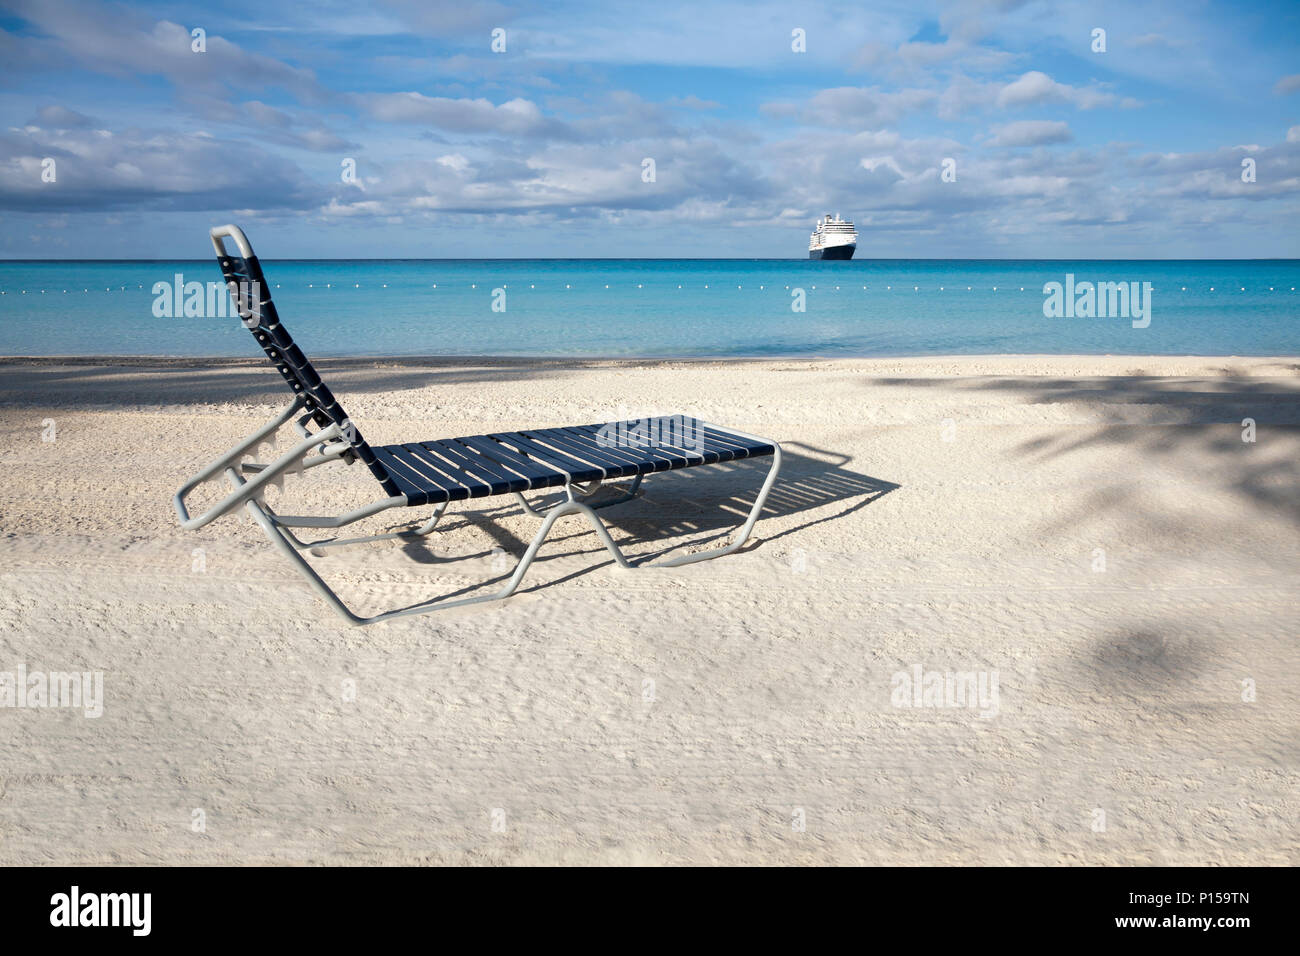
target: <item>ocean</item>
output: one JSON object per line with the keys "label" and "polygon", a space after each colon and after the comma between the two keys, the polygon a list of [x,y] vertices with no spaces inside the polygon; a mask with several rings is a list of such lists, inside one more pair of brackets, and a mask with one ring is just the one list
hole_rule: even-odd
{"label": "ocean", "polygon": [[[1126,354],[1291,355],[1300,352],[1300,260],[1149,261],[905,260],[534,260],[267,260],[262,263],[282,320],[309,356],[471,355],[541,357],[837,357],[984,354]],[[248,332],[225,310],[219,288],[197,315],[185,315],[186,283],[221,282],[216,261],[0,261],[0,355],[76,355],[251,356],[257,354]],[[1079,295],[1087,283],[1138,283],[1128,311],[1139,304],[1146,314],[1088,315],[1075,308],[1044,315],[1045,285],[1055,282]]]}

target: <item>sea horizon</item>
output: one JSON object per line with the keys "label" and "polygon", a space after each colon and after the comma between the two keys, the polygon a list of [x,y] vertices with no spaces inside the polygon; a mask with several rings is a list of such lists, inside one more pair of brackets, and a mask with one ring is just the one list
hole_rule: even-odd
{"label": "sea horizon", "polygon": [[[265,263],[330,262],[757,262],[815,262],[824,267],[850,267],[867,262],[1018,262],[1028,263],[1051,262],[1149,262],[1163,263],[1184,262],[1275,262],[1300,263],[1300,257],[1157,257],[1137,258],[1115,257],[1092,258],[1038,257],[859,257],[849,260],[812,260],[805,257],[655,257],[651,256],[621,257],[295,257],[276,258],[258,255],[258,259]],[[129,263],[212,262],[210,255],[190,258],[0,258],[0,264],[67,263]]]}
{"label": "sea horizon", "polygon": [[[267,284],[282,320],[309,355],[389,357],[423,355],[577,358],[820,358],[1016,354],[1286,355],[1300,352],[1300,259],[857,259],[845,261],[798,259],[263,259]],[[96,355],[239,356],[252,354],[253,342],[235,316],[214,259],[0,260],[0,355]],[[1094,303],[1074,306],[1080,291],[1095,283]],[[1053,283],[1061,289],[1056,304],[1048,301]]]}

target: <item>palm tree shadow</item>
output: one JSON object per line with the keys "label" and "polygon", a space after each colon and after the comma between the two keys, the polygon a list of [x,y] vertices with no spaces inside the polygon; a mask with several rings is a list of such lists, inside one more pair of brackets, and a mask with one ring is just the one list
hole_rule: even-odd
{"label": "palm tree shadow", "polygon": [[[1271,363],[1269,376],[1247,376],[1229,363],[1214,376],[1159,376],[1137,371],[1124,375],[1067,378],[1045,377],[893,378],[873,379],[871,384],[1001,393],[1017,404],[1056,406],[1075,404],[1092,406],[1100,422],[1056,431],[1024,441],[1014,450],[1030,467],[1099,452],[1128,450],[1153,465],[1171,466],[1191,460],[1199,462],[1199,480],[1210,480],[1265,513],[1300,527],[1300,497],[1293,492],[1300,475],[1295,458],[1274,452],[1292,446],[1300,434],[1300,384],[1295,379],[1300,367],[1290,362]],[[1053,533],[1080,526],[1093,518],[1113,511],[1141,512],[1155,523],[1165,520],[1143,504],[1141,480],[1082,491],[1078,504],[1043,532]]]}

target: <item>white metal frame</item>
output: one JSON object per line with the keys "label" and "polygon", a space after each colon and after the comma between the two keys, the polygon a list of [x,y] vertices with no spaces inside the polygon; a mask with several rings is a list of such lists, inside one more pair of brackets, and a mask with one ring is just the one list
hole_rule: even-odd
{"label": "white metal frame", "polygon": [[[276,417],[199,472],[177,491],[173,502],[183,529],[196,530],[242,506],[282,554],[289,558],[321,597],[349,622],[358,625],[504,599],[515,592],[557,519],[575,513],[584,515],[620,567],[674,567],[722,556],[739,549],[748,539],[777,476],[781,462],[781,449],[777,443],[730,429],[719,429],[739,437],[773,445],[773,461],[745,522],[728,545],[670,559],[629,561],[614,541],[595,510],[634,499],[643,477],[635,476],[621,497],[594,505],[586,503],[602,485],[599,481],[586,486],[568,484],[554,488],[565,493],[565,500],[549,508],[536,509],[519,493],[513,493],[527,514],[541,519],[542,523],[508,581],[494,593],[448,601],[437,599],[367,617],[352,612],[300,553],[306,549],[398,538],[421,538],[433,532],[448,503],[437,504],[433,515],[417,528],[392,533],[351,538],[328,538],[309,542],[298,539],[291,528],[337,529],[394,507],[410,506],[406,496],[390,497],[334,517],[279,515],[264,501],[264,488],[284,475],[350,459],[350,447],[337,423],[309,432],[310,413],[295,422],[302,440],[270,463],[243,461],[305,407],[301,396]],[[197,516],[191,516],[185,501],[195,487],[224,476],[233,488],[226,497]]]}

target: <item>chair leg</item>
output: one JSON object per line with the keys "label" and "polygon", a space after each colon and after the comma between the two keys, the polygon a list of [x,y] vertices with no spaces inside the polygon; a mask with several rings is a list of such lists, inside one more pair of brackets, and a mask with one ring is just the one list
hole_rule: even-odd
{"label": "chair leg", "polygon": [[[595,509],[602,509],[626,502],[634,499],[645,475],[636,475],[624,494],[614,499],[590,506]],[[547,513],[547,509],[534,507],[525,499],[522,493],[515,492],[514,496],[527,514],[534,517],[541,518]],[[584,502],[598,492],[601,485],[597,484],[591,490],[584,493],[580,491],[576,495],[572,493],[573,485],[565,489],[570,495],[570,500]]]}
{"label": "chair leg", "polygon": [[587,515],[604,543],[621,566],[630,567],[593,510],[580,502],[566,501],[547,512],[541,525],[508,581],[497,591],[491,594],[449,601],[432,601],[367,617],[360,616],[352,612],[303,557],[287,536],[287,529],[280,527],[254,498],[245,503],[248,512],[276,547],[295,564],[311,586],[338,613],[352,624],[366,624],[399,617],[421,614],[504,599],[515,592],[557,519],[565,515],[580,512]]}
{"label": "chair leg", "polygon": [[729,545],[668,560],[639,562],[636,567],[674,567],[711,559],[731,553],[740,548],[748,539],[779,473],[782,457],[780,445],[773,442],[774,451],[772,464],[745,522]]}
{"label": "chair leg", "polygon": [[422,525],[416,528],[381,534],[348,538],[329,538],[308,542],[303,541],[290,530],[288,526],[278,522],[276,512],[265,504],[261,506],[291,544],[300,550],[364,543],[383,540],[419,538],[430,535],[448,507],[448,503],[444,502],[438,505],[430,518]]}
{"label": "chair leg", "polygon": [[[744,524],[730,545],[669,560],[632,563],[624,556],[593,507],[577,500],[566,500],[544,512],[538,512],[525,505],[529,512],[542,517],[542,523],[508,581],[498,590],[490,594],[448,601],[433,600],[367,617],[353,613],[300,554],[301,545],[287,528],[278,524],[273,516],[254,498],[246,501],[245,508],[280,552],[294,563],[316,592],[338,613],[352,624],[364,624],[501,600],[510,596],[515,592],[557,520],[567,514],[582,514],[587,518],[602,544],[620,567],[672,567],[709,559],[731,553],[743,545],[748,538],[778,474],[781,461],[781,449],[776,445],[772,465]],[[404,532],[352,540],[363,541],[430,532],[445,509],[443,504],[428,522],[415,532]],[[639,478],[633,483],[631,495],[635,493]]]}

